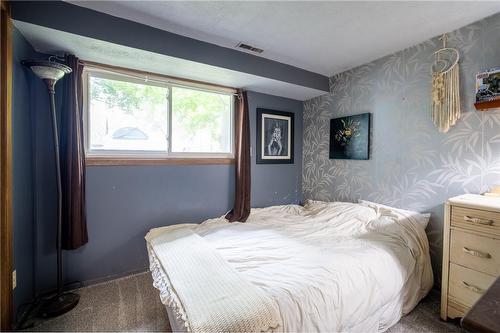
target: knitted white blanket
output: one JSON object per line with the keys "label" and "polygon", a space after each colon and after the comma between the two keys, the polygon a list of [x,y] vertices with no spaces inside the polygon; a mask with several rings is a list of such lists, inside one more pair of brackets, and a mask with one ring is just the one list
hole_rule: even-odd
{"label": "knitted white blanket", "polygon": [[175,299],[183,304],[177,304],[185,313],[188,325],[187,329],[196,332],[262,332],[272,330],[278,327],[280,319],[277,307],[259,288],[246,280],[242,275],[232,268],[208,242],[188,229],[180,229],[161,234],[148,240],[150,247],[168,276],[168,285],[174,286],[176,295]]}

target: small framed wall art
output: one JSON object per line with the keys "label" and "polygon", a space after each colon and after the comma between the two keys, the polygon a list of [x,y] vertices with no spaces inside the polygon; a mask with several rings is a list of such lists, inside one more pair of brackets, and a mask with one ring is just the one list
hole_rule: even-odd
{"label": "small framed wall art", "polygon": [[487,71],[480,73],[476,74],[476,103],[474,104],[477,110],[484,111],[491,109],[500,108],[500,68],[494,68]]}
{"label": "small framed wall art", "polygon": [[278,111],[267,109],[257,108],[257,113],[256,158],[257,164],[293,164],[294,160],[294,114],[289,112]]}
{"label": "small framed wall art", "polygon": [[330,140],[329,159],[344,159],[369,160],[370,131],[370,113],[366,113],[362,114],[332,119],[330,121]]}
{"label": "small framed wall art", "polygon": [[487,71],[480,73],[476,74],[476,102],[482,102],[500,99],[500,68],[494,68]]}

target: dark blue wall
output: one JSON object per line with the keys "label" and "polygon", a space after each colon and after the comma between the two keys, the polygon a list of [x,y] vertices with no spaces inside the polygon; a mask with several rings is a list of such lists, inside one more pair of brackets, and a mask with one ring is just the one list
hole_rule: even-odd
{"label": "dark blue wall", "polygon": [[144,236],[150,228],[186,222],[199,222],[209,217],[219,216],[228,210],[232,202],[233,190],[234,167],[226,165],[214,165],[212,166],[93,166],[87,168],[87,195],[89,243],[81,249],[67,253],[68,276],[70,280],[90,280],[139,270],[145,268],[148,262],[145,247]]}
{"label": "dark blue wall", "polygon": [[14,268],[17,273],[17,286],[13,293],[14,309],[17,309],[19,305],[30,300],[34,294],[34,212],[33,203],[34,181],[33,175],[34,161],[34,154],[32,146],[33,130],[31,107],[32,100],[31,95],[31,86],[34,80],[32,73],[20,64],[21,60],[34,57],[35,53],[31,46],[14,27],[13,32],[13,84],[12,107],[13,153],[13,238]]}
{"label": "dark blue wall", "polygon": [[[198,223],[208,218],[220,216],[230,209],[233,203],[234,185],[234,166],[230,165],[187,166],[87,166],[87,204],[89,243],[78,250],[65,252],[65,274],[67,282],[78,281],[87,282],[146,269],[148,263],[144,237],[148,230],[155,227],[187,222]],[[302,102],[253,92],[248,93],[253,147],[255,144],[256,107],[260,107],[295,112],[295,163],[291,165],[256,165],[252,155],[252,207],[301,202],[302,140]],[[54,235],[55,227],[55,203],[54,168],[50,135],[50,121],[45,91],[38,95],[35,132],[36,142],[36,174],[37,184],[35,202],[38,220],[37,277],[39,291],[54,287],[55,279]],[[58,83],[59,100],[63,83]]]}

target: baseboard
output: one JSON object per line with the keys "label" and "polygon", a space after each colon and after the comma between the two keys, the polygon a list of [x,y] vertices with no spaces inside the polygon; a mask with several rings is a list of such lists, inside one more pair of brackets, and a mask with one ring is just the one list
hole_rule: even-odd
{"label": "baseboard", "polygon": [[145,273],[145,272],[149,271],[149,267],[146,267],[136,270],[119,273],[103,277],[79,282],[79,286],[75,288],[67,288],[70,289],[77,289],[81,288],[100,284],[105,283],[110,281],[124,278],[139,274]]}

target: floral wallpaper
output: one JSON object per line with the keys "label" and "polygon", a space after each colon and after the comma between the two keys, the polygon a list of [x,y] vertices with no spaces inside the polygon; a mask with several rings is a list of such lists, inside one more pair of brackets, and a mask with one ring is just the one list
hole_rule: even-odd
{"label": "floral wallpaper", "polygon": [[[412,47],[367,64],[331,77],[329,94],[304,102],[303,169],[303,183],[304,199],[354,201],[361,198],[397,207],[432,213],[431,220],[427,229],[436,281],[440,281],[442,247],[443,203],[450,197],[464,193],[481,193],[488,190],[493,184],[500,184],[500,109],[481,112],[474,110],[475,74],[486,69],[500,66],[500,13],[448,34],[448,45],[457,48],[461,54],[460,68],[462,117],[447,134],[438,133],[431,120],[431,76],[430,69],[433,59],[433,52],[442,45],[437,37]],[[372,112],[372,125],[370,155],[370,160],[329,160],[329,121],[333,117]]]}

